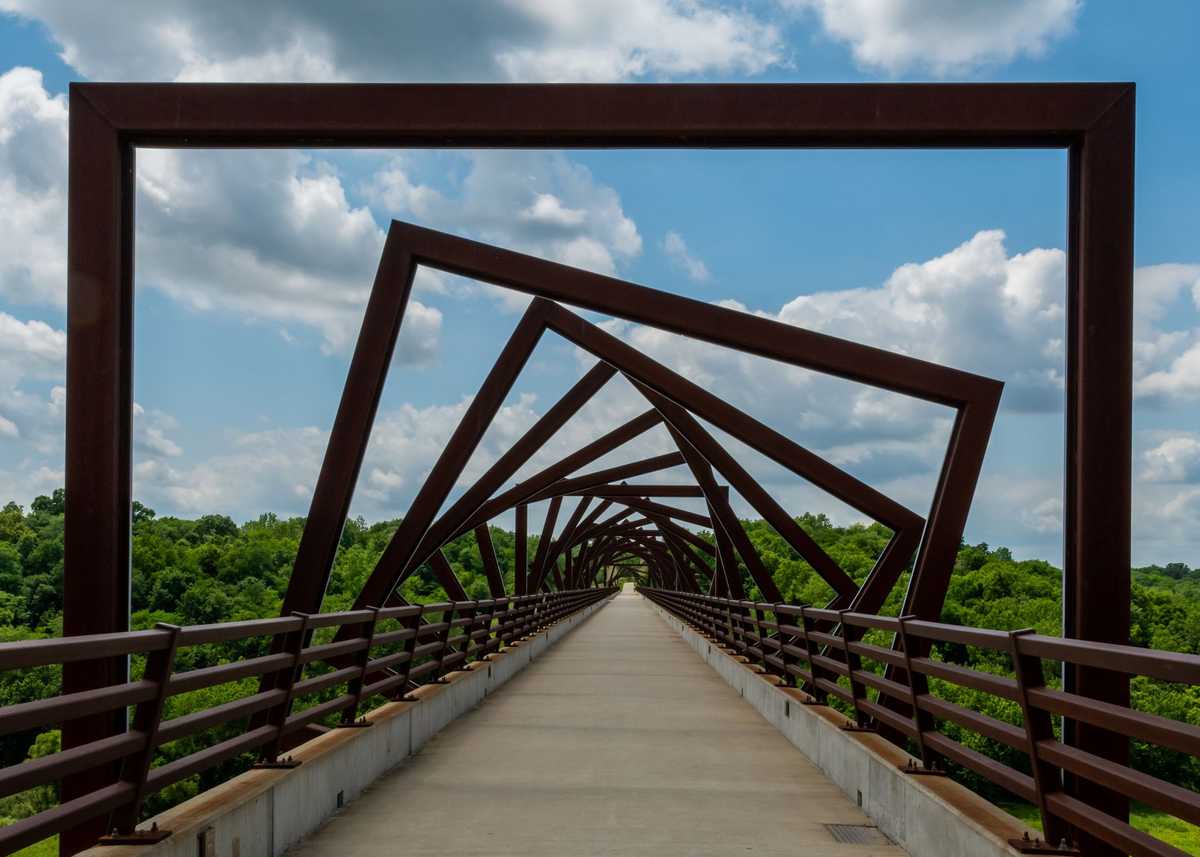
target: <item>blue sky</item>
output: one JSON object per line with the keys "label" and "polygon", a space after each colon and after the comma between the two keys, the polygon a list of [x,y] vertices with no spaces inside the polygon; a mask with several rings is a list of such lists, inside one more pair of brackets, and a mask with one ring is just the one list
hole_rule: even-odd
{"label": "blue sky", "polygon": [[[1055,561],[1061,555],[1063,263],[1066,176],[1063,152],[707,152],[191,152],[139,152],[135,493],[162,513],[304,514],[388,220],[405,219],[987,374],[1006,381],[1005,397],[966,536]],[[1135,562],[1200,561],[1200,167],[1194,152],[1200,114],[1193,55],[1200,10],[1195,4],[1044,0],[974,3],[945,0],[777,0],[747,4],[662,0],[405,4],[354,15],[324,3],[157,2],[102,6],[0,0],[0,384],[0,494],[24,502],[61,484],[65,274],[65,90],[70,80],[596,80],[617,81],[1132,80],[1138,83]],[[605,320],[610,329],[924,514],[944,447],[948,414],[939,408],[696,346],[658,332]],[[370,519],[400,515],[520,313],[521,300],[487,287],[425,272],[419,279],[353,509]],[[585,370],[589,362],[560,341],[544,341],[467,472],[476,475]],[[541,462],[577,447],[642,409],[635,395],[616,385],[563,430]],[[821,510],[846,523],[857,515],[743,449],[744,460],[793,512]],[[667,450],[665,436],[648,436],[611,462]]]}

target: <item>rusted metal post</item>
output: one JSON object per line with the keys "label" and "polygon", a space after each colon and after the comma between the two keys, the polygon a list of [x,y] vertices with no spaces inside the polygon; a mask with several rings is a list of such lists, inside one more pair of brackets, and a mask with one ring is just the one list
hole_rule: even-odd
{"label": "rusted metal post", "polygon": [[366,645],[357,658],[359,670],[358,675],[348,683],[347,693],[354,695],[354,703],[344,710],[339,727],[363,727],[370,724],[365,718],[360,719],[359,715],[371,657],[371,649],[374,642],[380,611],[379,607],[371,607],[372,617],[365,623],[359,626],[361,638],[366,641]]}
{"label": "rusted metal post", "polygon": [[146,831],[136,831],[142,804],[146,796],[146,781],[153,758],[175,658],[180,626],[158,622],[155,627],[170,634],[170,641],[166,648],[152,652],[147,657],[143,679],[155,682],[157,689],[156,696],[137,706],[133,715],[132,729],[144,736],[145,743],[142,749],[128,757],[123,764],[120,779],[136,786],[131,801],[113,812],[111,823],[113,833],[104,840],[113,844],[155,843],[170,835],[169,831],[154,829]]}
{"label": "rusted metal post", "polygon": [[292,657],[291,664],[275,674],[272,684],[273,689],[283,692],[282,699],[266,711],[266,724],[276,729],[274,738],[263,747],[257,767],[293,767],[299,764],[289,758],[281,761],[278,756],[281,750],[284,726],[290,711],[293,698],[293,689],[303,670],[303,666],[299,662],[300,656],[307,643],[308,633],[311,616],[306,613],[297,612],[292,615],[300,619],[299,629],[284,634],[279,649]]}
{"label": "rusted metal post", "polygon": [[1040,759],[1038,744],[1042,741],[1054,741],[1053,724],[1049,713],[1030,705],[1028,697],[1029,690],[1045,688],[1041,658],[1021,653],[1021,637],[1036,632],[1033,628],[1009,632],[1010,654],[1018,688],[1018,701],[1021,707],[1028,748],[1028,753],[1036,791],[1037,802],[1046,841],[1053,847],[1069,839],[1070,827],[1049,811],[1046,798],[1049,793],[1061,790],[1062,786],[1057,769]]}

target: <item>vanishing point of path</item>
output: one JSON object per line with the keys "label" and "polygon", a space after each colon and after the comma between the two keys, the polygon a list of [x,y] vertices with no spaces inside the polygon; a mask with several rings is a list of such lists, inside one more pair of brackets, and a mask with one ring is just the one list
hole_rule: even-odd
{"label": "vanishing point of path", "polygon": [[824,824],[870,824],[868,818],[669,629],[640,595],[626,590],[480,705],[447,727],[408,762],[380,780],[292,853],[290,857],[373,857],[434,854],[495,856],[645,855],[649,857],[731,857],[738,855],[903,856],[896,846],[837,844]]}

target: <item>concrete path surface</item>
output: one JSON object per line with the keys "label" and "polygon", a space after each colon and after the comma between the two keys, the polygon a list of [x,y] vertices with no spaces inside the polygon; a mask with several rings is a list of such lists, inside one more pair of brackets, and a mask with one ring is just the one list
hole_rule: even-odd
{"label": "concrete path surface", "polygon": [[869,819],[670,630],[638,594],[625,591],[470,713],[449,726],[406,764],[382,779],[290,854],[294,857],[382,857],[386,855],[519,855],[523,857],[587,855],[645,855],[649,857],[729,857],[736,855],[812,855],[820,857],[904,855],[896,846],[838,843],[826,824],[870,825]]}

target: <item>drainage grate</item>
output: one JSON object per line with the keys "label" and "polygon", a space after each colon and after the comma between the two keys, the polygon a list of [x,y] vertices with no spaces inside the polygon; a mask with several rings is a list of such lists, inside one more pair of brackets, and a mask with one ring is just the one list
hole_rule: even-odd
{"label": "drainage grate", "polygon": [[826,824],[825,826],[835,841],[841,843],[868,845],[885,845],[890,844],[890,840],[875,826],[850,824]]}

